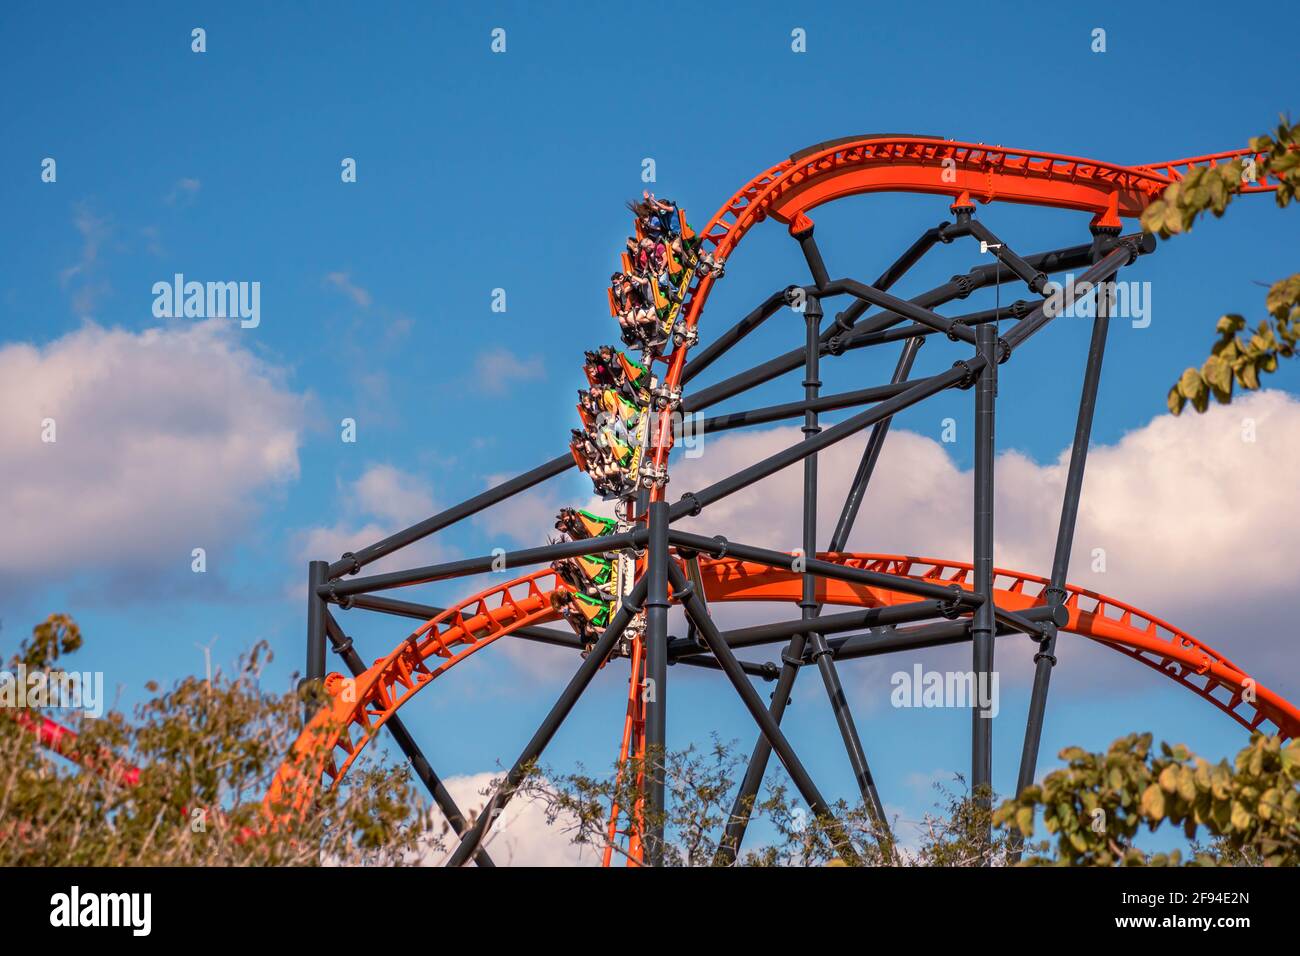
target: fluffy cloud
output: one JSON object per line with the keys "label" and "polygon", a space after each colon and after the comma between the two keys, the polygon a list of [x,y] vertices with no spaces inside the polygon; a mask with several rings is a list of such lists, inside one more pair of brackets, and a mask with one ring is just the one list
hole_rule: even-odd
{"label": "fluffy cloud", "polygon": [[476,359],[474,365],[474,374],[475,384],[486,392],[497,394],[504,392],[513,384],[523,381],[539,380],[544,378],[544,367],[541,358],[521,359],[506,349],[498,348],[480,354]]}
{"label": "fluffy cloud", "polygon": [[[436,510],[432,490],[424,479],[387,464],[375,464],[366,468],[359,478],[339,489],[343,518],[331,525],[305,529],[297,533],[297,554],[302,561],[317,559],[332,561],[347,551],[357,551],[433,514]],[[443,550],[426,540],[368,566],[365,573],[370,574],[433,563],[444,554]]]}
{"label": "fluffy cloud", "polygon": [[[1300,403],[1279,391],[1242,396],[1230,406],[1216,406],[1204,415],[1160,416],[1111,445],[1094,446],[1089,457],[1069,580],[1139,606],[1191,632],[1282,688],[1295,659],[1279,636],[1300,551],[1300,512],[1293,507],[1295,475],[1300,474]],[[970,560],[972,475],[957,468],[940,443],[902,430],[891,432],[849,543],[849,549]],[[1002,453],[997,460],[996,563],[1002,567],[1044,574],[1049,573],[1068,461],[1068,448],[1054,462],[1041,465],[1014,451]],[[796,465],[713,506],[689,524],[692,528],[787,551],[799,545],[802,471]],[[702,458],[674,463],[673,487],[678,493],[702,487],[801,439],[798,427],[785,427],[706,439]],[[856,437],[822,454],[820,540],[828,539],[866,438]],[[1095,548],[1104,552],[1105,571],[1093,570]],[[773,500],[792,504],[773,509]]]}
{"label": "fluffy cloud", "polygon": [[[540,800],[519,795],[508,803],[489,833],[486,846],[497,866],[507,865],[543,867],[593,865],[600,861],[594,848],[574,845],[566,829],[566,820],[562,817],[553,823],[547,823],[545,806]],[[473,775],[453,777],[445,780],[446,787],[463,813],[472,818],[485,803],[494,781],[500,775],[486,772]]]}
{"label": "fluffy cloud", "polygon": [[100,301],[112,292],[110,284],[98,276],[102,249],[111,239],[112,229],[108,221],[98,218],[85,204],[78,204],[74,209],[74,224],[82,240],[79,262],[60,270],[60,283],[71,294],[71,304],[75,314],[86,319],[91,318]]}
{"label": "fluffy cloud", "polygon": [[331,272],[325,276],[325,283],[330,285],[351,299],[358,307],[367,308],[372,304],[372,297],[369,291],[353,283],[348,272]]}
{"label": "fluffy cloud", "polygon": [[[302,398],[285,388],[281,373],[244,348],[227,322],[211,321],[133,333],[89,324],[40,348],[22,342],[0,348],[0,440],[6,452],[0,459],[0,526],[4,526],[6,546],[0,550],[0,571],[11,580],[47,572],[67,574],[91,567],[188,567],[191,549],[228,541],[275,488],[297,477]],[[42,441],[46,418],[54,421],[56,442]]]}
{"label": "fluffy cloud", "polygon": [[[1300,474],[1300,403],[1280,391],[1267,391],[1240,396],[1231,406],[1213,406],[1205,415],[1159,416],[1112,444],[1092,447],[1084,484],[1069,581],[1130,603],[1195,634],[1282,693],[1297,696],[1300,684],[1285,636],[1293,633],[1289,596],[1300,554],[1300,512],[1293,507],[1295,475]],[[957,467],[942,443],[897,428],[891,431],[848,545],[851,550],[970,560],[972,474]],[[1001,567],[1046,575],[1050,570],[1068,462],[1068,447],[1054,461],[1042,465],[1015,451],[1003,452],[997,460],[996,563]],[[800,546],[802,470],[797,464],[712,506],[682,527],[786,551]],[[701,458],[674,460],[670,499],[718,480],[801,439],[798,427],[788,426],[706,437]],[[552,482],[479,516],[483,526],[520,546],[542,544],[558,505],[583,503]],[[1090,644],[1066,641],[1061,646],[1063,689],[1094,687],[1102,673],[1110,690],[1150,685],[1151,673]],[[866,440],[863,434],[822,452],[820,540],[827,541]],[[723,626],[741,626],[795,615],[793,609],[754,604],[717,607]],[[1029,654],[1004,654],[998,658],[1006,685],[1022,683],[1030,670]],[[862,679],[884,687],[895,660],[882,658],[853,665]],[[926,652],[933,667],[967,659],[967,649]],[[609,508],[588,500],[597,511]]]}
{"label": "fluffy cloud", "polygon": [[183,177],[177,181],[165,198],[165,202],[170,206],[187,205],[196,198],[201,188],[201,182],[198,178],[190,177]]}

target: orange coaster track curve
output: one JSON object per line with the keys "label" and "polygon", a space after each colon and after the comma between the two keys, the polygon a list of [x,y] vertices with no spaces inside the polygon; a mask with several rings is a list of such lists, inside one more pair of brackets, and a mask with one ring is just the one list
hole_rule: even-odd
{"label": "orange coaster track curve", "polygon": [[[276,775],[266,798],[266,807],[301,813],[314,800],[322,772],[335,786],[387,720],[437,677],[481,649],[521,627],[559,619],[549,603],[551,590],[565,587],[550,570],[526,575],[478,594],[426,623],[354,681],[334,672],[325,679],[329,700],[304,730]],[[1248,729],[1268,732],[1267,721],[1285,738],[1300,735],[1300,709],[1254,680],[1247,672],[1198,639],[1155,616],[1091,590],[1067,585],[1069,621],[1061,630],[1084,636],[1146,664],[1204,699]],[[799,603],[801,575],[729,558],[700,558],[700,568],[709,602],[777,601]],[[910,556],[842,553],[818,555],[823,559],[847,566],[970,588],[971,564]],[[821,580],[818,586],[817,601],[842,606],[875,607],[916,601],[912,594],[834,580]],[[1017,611],[1042,604],[1047,578],[999,569],[995,570],[995,602],[1002,609]]]}
{"label": "orange coaster track curve", "polygon": [[[719,263],[728,258],[751,228],[770,217],[798,234],[812,225],[808,213],[819,205],[852,195],[888,191],[950,196],[956,204],[1012,202],[1088,212],[1098,226],[1119,227],[1121,218],[1134,217],[1192,169],[1252,157],[1247,149],[1127,167],[1083,158],[912,135],[874,135],[830,141],[799,152],[764,171],[737,191],[698,232]],[[492,588],[436,616],[354,680],[331,674],[326,680],[329,701],[306,727],[278,772],[265,802],[268,812],[301,812],[315,797],[323,774],[335,786],[390,716],[427,685],[470,655],[523,626],[555,620],[549,594],[565,586],[547,569]],[[1215,705],[1250,730],[1263,730],[1270,722],[1286,738],[1300,734],[1300,710],[1254,681],[1245,671],[1189,634],[1127,604],[1082,588],[1068,588],[1066,631],[1087,637],[1146,664]],[[799,601],[801,576],[731,559],[700,558],[702,580],[708,601]],[[894,555],[834,554],[823,557],[839,563],[969,588],[970,564]],[[717,274],[711,271],[692,280],[681,312],[688,335],[665,357],[661,385],[668,396],[679,395],[687,354]],[[820,579],[817,599],[830,604],[870,607],[915,601],[908,593]],[[1045,578],[1002,570],[996,572],[994,601],[1012,612],[1044,603]],[[660,408],[651,439],[654,472],[664,476],[672,442],[672,403]],[[619,764],[644,750],[644,719],[632,684]],[[639,856],[636,807],[629,833],[629,863]],[[1277,187],[1264,180],[1242,186],[1242,192],[1263,192]],[[644,667],[644,648],[633,645],[633,672]],[[650,490],[651,501],[663,501],[664,483]],[[611,814],[611,843],[618,813]]]}
{"label": "orange coaster track curve", "polygon": [[[1134,217],[1192,168],[1261,155],[1248,150],[1229,151],[1139,166],[1121,166],[1083,158],[918,136],[864,136],[832,141],[803,150],[752,179],[718,210],[701,231],[703,241],[713,246],[715,258],[725,261],[752,227],[770,216],[797,231],[811,224],[806,213],[821,204],[852,195],[883,191],[946,195],[962,202],[972,197],[985,204],[998,201],[1072,209],[1092,214],[1099,223],[1119,226],[1121,217]],[[683,309],[686,328],[696,329],[716,277],[712,273],[693,282]],[[657,424],[654,468],[662,474],[672,443],[671,410],[664,409]],[[670,391],[680,388],[689,343],[682,344],[667,357],[666,387]],[[1264,180],[1243,185],[1242,192],[1269,192],[1277,187]],[[662,484],[652,489],[652,500],[662,500],[664,491]]]}

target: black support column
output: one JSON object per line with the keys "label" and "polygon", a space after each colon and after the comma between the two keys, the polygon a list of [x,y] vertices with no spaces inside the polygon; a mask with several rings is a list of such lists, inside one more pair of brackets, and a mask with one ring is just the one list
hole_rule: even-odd
{"label": "black support column", "polygon": [[[877,827],[885,827],[883,809],[834,662],[823,635],[817,632],[795,633],[783,656],[782,666],[768,712],[779,726],[806,649],[816,662],[828,694],[864,804]],[[719,863],[733,863],[737,857],[772,751],[768,736],[760,733],[732,807],[717,855]],[[813,402],[819,395],[820,326],[824,311],[818,298],[809,295],[803,304],[806,327],[805,352],[805,402]],[[802,549],[804,562],[814,559],[817,552],[817,500],[818,478],[817,454],[804,458],[803,535]],[[821,610],[816,598],[816,576],[805,569],[802,579],[801,618],[806,621],[816,618]],[[821,432],[816,410],[805,411],[804,440],[809,441]],[[805,255],[809,254],[810,235],[805,242]],[[810,265],[821,261],[809,255]]]}
{"label": "black support column", "polygon": [[[1067,595],[1065,589],[1103,361],[1112,305],[1108,284],[1097,291],[1096,312],[1085,370],[1049,586],[1046,592],[1047,603],[1059,607],[1063,605]],[[1035,657],[1035,673],[1017,782],[1017,794],[1033,782],[1051,676],[1055,664],[1056,629],[1054,625]],[[1103,258],[1110,240],[1119,230],[1094,227],[1094,262]]]}
{"label": "black support column", "polygon": [[[991,692],[996,624],[993,593],[995,422],[998,334],[997,325],[990,323],[977,327],[977,351],[984,361],[975,383],[974,537],[973,544],[974,591],[985,599],[974,613],[971,626],[973,648],[974,700],[972,704],[972,751],[971,788],[981,805],[986,807],[991,799],[992,773],[992,719],[982,706]],[[987,827],[977,837],[986,843],[991,835]]]}
{"label": "black support column", "polygon": [[474,823],[461,837],[461,841],[449,859],[447,866],[463,866],[481,846],[489,828],[519,787],[607,658],[633,618],[639,613],[646,594],[646,585],[644,577],[624,600],[601,637],[581,664],[502,782],[479,814]]}
{"label": "black support column", "polygon": [[[326,646],[326,623],[327,605],[325,599],[320,596],[317,589],[328,581],[328,563],[323,561],[310,561],[308,579],[307,639],[304,684],[319,686],[325,676]],[[315,709],[309,705],[305,708],[304,721],[310,721]]]}
{"label": "black support column", "polygon": [[645,734],[648,765],[645,769],[647,818],[647,831],[644,836],[647,866],[661,866],[663,862],[666,742],[666,704],[668,649],[668,536],[669,526],[668,505],[661,501],[649,503],[648,518],[650,534],[647,553],[646,640],[646,711]]}

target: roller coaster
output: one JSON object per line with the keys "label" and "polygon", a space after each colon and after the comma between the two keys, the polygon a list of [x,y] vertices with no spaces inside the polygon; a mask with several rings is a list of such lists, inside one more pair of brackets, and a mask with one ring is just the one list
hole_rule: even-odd
{"label": "roller coaster", "polygon": [[[1018,774],[1020,789],[1033,781],[1059,634],[1082,636],[1156,670],[1252,731],[1296,736],[1300,711],[1215,649],[1162,618],[1066,581],[1112,307],[1109,290],[1117,273],[1155,250],[1154,237],[1122,227],[1193,168],[1252,157],[1242,150],[1136,166],[911,135],[864,135],[829,141],[797,152],[747,182],[697,231],[679,206],[647,193],[632,206],[635,225],[608,293],[626,352],[604,344],[587,352],[576,428],[567,453],[339,560],[309,563],[306,676],[327,692],[275,776],[263,806],[270,821],[310,808],[323,787],[337,786],[367,746],[387,730],[460,838],[448,864],[492,866],[484,836],[601,667],[625,664],[630,674],[618,756],[619,773],[664,749],[670,663],[721,671],[758,725],[758,737],[720,842],[719,862],[736,861],[772,752],[816,816],[832,812],[780,726],[791,688],[805,665],[820,673],[863,802],[876,827],[888,830],[878,789],[840,681],[839,667],[853,659],[952,644],[970,645],[977,678],[993,671],[995,637],[1022,635],[1036,667]],[[993,546],[995,428],[998,368],[1062,311],[1091,296],[1096,303],[1052,565],[1044,576],[995,567]],[[503,638],[569,647],[580,662],[556,702],[474,820],[466,819],[397,712],[441,675]],[[972,390],[975,434],[972,560],[844,551],[895,414],[947,390]],[[574,468],[586,472],[613,515],[567,507],[556,517],[557,538],[544,546],[365,576],[365,567]],[[877,191],[941,196],[950,215],[923,233],[871,283],[829,275],[814,235],[813,209],[842,198]],[[692,415],[802,367],[803,399],[704,419],[696,424],[704,435],[785,420],[802,420],[802,441],[668,503],[669,455]],[[779,288],[708,344],[698,348],[704,306],[746,234],[768,219],[783,225],[802,251],[812,281]],[[674,528],[673,524],[799,461],[803,464],[802,546],[792,554]],[[976,216],[976,202],[1054,207],[1089,214],[1089,236],[1078,245],[1021,255]],[[634,867],[663,864],[665,781],[651,764],[644,767],[633,807],[610,806],[604,865],[617,853]],[[687,395],[685,388],[770,317],[788,307],[803,316],[802,345]],[[829,542],[817,541],[819,452],[869,428],[866,444]],[[896,342],[901,350],[890,382],[849,392],[822,394],[820,362]],[[888,291],[934,247],[960,241],[978,246],[983,263],[907,300]],[[422,622],[385,655],[367,666],[335,613],[353,608]],[[478,574],[532,568],[445,609],[382,595],[386,591]],[[797,603],[800,619],[721,631],[709,612],[717,602]],[[970,785],[977,794],[992,784],[992,720],[972,708]],[[945,316],[937,308],[1014,282],[1030,296],[992,309]],[[911,371],[920,346],[933,337],[955,344],[955,362],[947,371],[914,379]],[[783,645],[775,662],[741,661],[736,650]],[[674,603],[686,611],[687,636],[669,636],[668,613]],[[852,415],[824,428],[819,414],[848,408]],[[1050,276],[1084,269],[1063,293]],[[1242,185],[1243,193],[1263,193],[1277,186],[1264,179]],[[325,670],[331,648],[349,673]],[[755,690],[755,679],[774,684],[769,702]],[[828,322],[823,303],[848,300]]]}

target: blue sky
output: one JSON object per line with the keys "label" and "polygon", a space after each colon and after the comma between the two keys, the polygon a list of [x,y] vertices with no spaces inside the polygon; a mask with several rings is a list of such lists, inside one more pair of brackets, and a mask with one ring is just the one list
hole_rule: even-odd
{"label": "blue sky", "polygon": [[[373,529],[375,537],[563,451],[584,349],[616,338],[603,289],[629,225],[622,203],[641,190],[642,159],[655,159],[658,193],[678,199],[700,223],[744,181],[800,147],[852,133],[914,132],[1137,164],[1236,147],[1296,106],[1288,35],[1250,22],[1196,9],[1061,10],[1027,4],[894,6],[760,4],[751,8],[659,3],[652,27],[636,7],[404,4],[259,8],[249,4],[7,5],[0,15],[0,78],[4,91],[0,250],[0,348],[33,378],[9,383],[38,410],[7,433],[33,440],[41,416],[88,380],[101,383],[59,427],[64,464],[24,447],[9,487],[55,487],[88,509],[106,484],[120,490],[86,526],[60,527],[62,507],[23,516],[36,552],[20,538],[0,584],[4,647],[53,610],[72,612],[88,634],[83,660],[131,703],[147,681],[199,671],[205,642],[223,662],[262,638],[280,655],[268,681],[284,683],[302,660],[304,550]],[[1259,319],[1266,284],[1294,269],[1294,224],[1265,197],[1252,197],[1141,262],[1129,277],[1151,281],[1152,327],[1115,326],[1093,440],[1109,447],[1161,415],[1168,383],[1205,354],[1214,320],[1228,310]],[[404,714],[442,775],[475,773],[511,761],[577,661],[540,648],[540,665],[513,651],[486,655],[421,698]],[[1137,666],[1089,648],[1098,665],[1074,685],[1065,677],[1043,741],[1044,766],[1067,743],[1099,747],[1126,731],[1149,729],[1218,758],[1245,742],[1239,727],[1153,675],[1110,687],[1105,675]],[[1003,367],[998,445],[1047,470],[1070,440],[1088,323],[1059,321]],[[931,803],[925,781],[967,764],[966,713],[897,711],[863,699],[863,733],[887,803],[913,817]],[[870,279],[947,208],[937,197],[877,196],[848,199],[818,213],[818,236],[832,274]],[[702,341],[780,286],[807,279],[797,247],[772,223],[747,239],[709,305]],[[193,279],[261,282],[261,326],[195,335],[194,320],[153,318],[151,286],[179,272]],[[1281,654],[1280,601],[1247,620],[1228,615],[1200,589],[1151,608],[1247,665]],[[717,675],[674,668],[673,742],[753,738],[745,716]],[[610,668],[547,753],[556,766],[606,766],[617,741],[622,681]],[[789,722],[800,751],[834,796],[852,784],[815,675],[802,677]],[[995,205],[979,215],[1020,253],[1087,241],[1084,215]],[[421,559],[541,541],[547,522],[468,522],[439,537]],[[782,314],[716,367],[717,378],[799,344],[799,324]],[[1010,688],[996,732],[995,779],[1004,788],[1013,781],[1026,695]],[[952,393],[900,416],[895,427],[936,442],[943,417],[969,422],[969,393]],[[896,354],[877,349],[825,367],[828,391],[886,379]],[[897,289],[914,294],[977,262],[975,249],[941,248]],[[367,658],[381,657],[407,632],[400,620],[345,618]],[[1276,458],[1262,457],[1207,515],[1188,505],[1190,525],[1258,507],[1251,478]],[[1221,561],[1289,560],[1295,547],[1277,533],[1224,546]],[[1165,591],[1119,559],[1103,589],[1135,602]],[[150,428],[175,441],[138,480],[115,454],[158,448]],[[795,399],[796,373],[725,407]],[[545,502],[587,500],[580,477],[556,479]],[[917,374],[942,369],[960,355],[937,343],[923,350]],[[966,428],[944,450],[959,473],[971,466]],[[166,339],[161,368],[139,348],[152,328]],[[1294,667],[1261,675],[1293,695],[1300,687]],[[411,597],[445,603],[469,591],[438,585]],[[1300,372],[1286,366],[1267,383],[1294,393]],[[190,573],[190,548],[207,548],[208,573]],[[340,420],[357,419],[358,442],[339,441]],[[77,458],[76,443],[94,428],[98,450]],[[207,53],[190,51],[192,28],[207,29]],[[57,159],[57,183],[40,181],[42,158]],[[342,158],[357,160],[357,183],[340,182]],[[871,548],[870,499],[856,541]],[[807,53],[790,51],[793,28],[807,30]],[[494,27],[506,29],[507,52],[488,49]],[[1090,52],[1095,27],[1106,29],[1107,52]],[[490,311],[494,288],[506,289],[507,312]]]}

